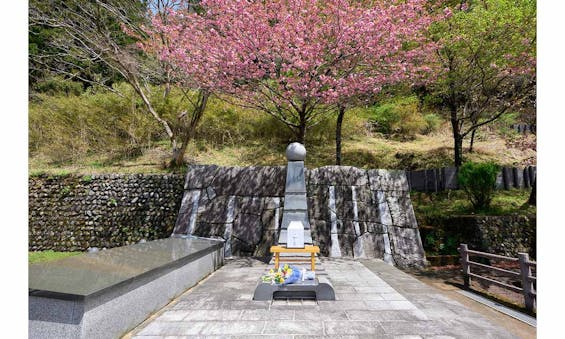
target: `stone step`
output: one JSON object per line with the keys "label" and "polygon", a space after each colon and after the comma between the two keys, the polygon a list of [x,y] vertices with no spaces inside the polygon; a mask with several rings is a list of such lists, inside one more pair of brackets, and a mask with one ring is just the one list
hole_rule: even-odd
{"label": "stone step", "polygon": [[[94,338],[99,337],[118,338],[153,314],[155,310],[169,303],[174,296],[179,296],[220,267],[223,260],[223,242],[196,238],[184,239],[171,237],[74,256],[58,261],[30,264],[28,276],[29,298],[29,338]],[[132,312],[123,312],[128,309],[136,311]]]}

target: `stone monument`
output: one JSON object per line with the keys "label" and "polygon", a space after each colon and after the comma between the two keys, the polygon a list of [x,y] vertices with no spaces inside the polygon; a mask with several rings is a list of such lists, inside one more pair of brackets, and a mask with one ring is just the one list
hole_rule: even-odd
{"label": "stone monument", "polygon": [[287,248],[305,248],[304,239],[304,227],[300,221],[291,221],[288,227],[287,232]]}
{"label": "stone monument", "polygon": [[[312,244],[311,230],[309,221],[306,191],[304,160],[306,155],[306,150],[302,144],[295,142],[289,145],[286,150],[286,156],[288,160],[284,198],[284,203],[282,223],[278,239],[278,245],[290,249],[299,249]],[[255,290],[253,300],[271,300],[278,297],[295,299],[302,298],[321,300],[335,300],[335,293],[333,287],[326,277],[320,277],[314,274],[314,278],[310,280],[304,280],[305,269],[302,269],[302,280],[286,285],[277,285],[260,281]],[[314,269],[314,257],[312,252],[312,269]],[[293,255],[292,253],[280,253],[281,257],[287,254]]]}
{"label": "stone monument", "polygon": [[294,142],[289,145],[286,150],[286,156],[288,160],[285,189],[283,216],[281,228],[278,240],[278,245],[287,245],[288,232],[288,228],[291,222],[296,221],[301,222],[304,229],[304,245],[312,245],[312,240],[308,212],[306,192],[305,172],[304,161],[306,154],[306,150],[304,146],[298,142]]}

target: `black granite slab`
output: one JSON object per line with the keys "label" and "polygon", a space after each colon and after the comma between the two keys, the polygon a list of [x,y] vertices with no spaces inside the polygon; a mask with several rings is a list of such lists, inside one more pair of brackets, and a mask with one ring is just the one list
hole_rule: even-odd
{"label": "black granite slab", "polygon": [[289,299],[304,298],[306,299],[313,298],[319,301],[324,300],[335,300],[335,292],[332,285],[326,278],[322,278],[322,281],[316,277],[314,280],[299,281],[292,284],[284,285],[278,285],[259,281],[259,282],[254,292],[253,300],[258,301],[269,301],[278,297]]}
{"label": "black granite slab", "polygon": [[222,247],[224,242],[210,239],[192,238],[168,238],[105,250],[94,253],[88,253],[51,262],[33,264],[29,264],[29,295],[69,300],[84,300],[104,293],[112,289],[150,280],[159,275],[165,274],[179,267],[204,256]]}

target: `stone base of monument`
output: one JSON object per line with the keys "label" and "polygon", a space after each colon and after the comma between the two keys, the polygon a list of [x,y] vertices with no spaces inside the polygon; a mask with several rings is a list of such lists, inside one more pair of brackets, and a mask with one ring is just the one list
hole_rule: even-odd
{"label": "stone base of monument", "polygon": [[284,285],[277,285],[260,281],[255,290],[253,300],[260,301],[269,301],[275,299],[303,299],[326,300],[335,300],[335,292],[330,282],[324,277],[318,277],[313,280],[300,281],[292,284]]}

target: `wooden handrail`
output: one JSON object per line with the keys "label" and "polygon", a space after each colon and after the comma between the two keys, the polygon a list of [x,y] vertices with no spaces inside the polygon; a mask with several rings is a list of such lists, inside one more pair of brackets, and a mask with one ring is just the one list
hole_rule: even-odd
{"label": "wooden handrail", "polygon": [[502,287],[504,287],[520,293],[524,291],[523,290],[522,288],[507,284],[490,278],[486,277],[473,273],[469,273],[470,276],[484,280],[488,281]]}
{"label": "wooden handrail", "polygon": [[[528,311],[533,311],[537,294],[533,283],[537,281],[537,277],[533,276],[531,268],[536,267],[537,263],[533,261],[530,261],[527,253],[519,253],[517,258],[513,258],[479,251],[469,250],[466,244],[460,244],[459,250],[461,257],[462,270],[464,275],[464,283],[466,288],[470,288],[470,278],[472,277],[486,281],[494,284],[523,294],[526,308]],[[522,288],[507,284],[503,282],[476,274],[471,272],[471,266],[481,267],[493,271],[521,278]],[[512,262],[518,262],[520,267],[520,272],[515,272],[469,260],[469,256],[476,256],[491,259],[495,259],[504,260]]]}
{"label": "wooden handrail", "polygon": [[469,261],[469,264],[475,266],[486,268],[491,270],[517,277],[519,277],[522,275],[518,272],[511,271],[496,267],[487,265],[472,261]]}
{"label": "wooden handrail", "polygon": [[489,253],[471,250],[468,250],[469,255],[479,256],[482,257],[490,259],[499,259],[513,262],[517,262],[519,258],[515,258],[498,255]]}

